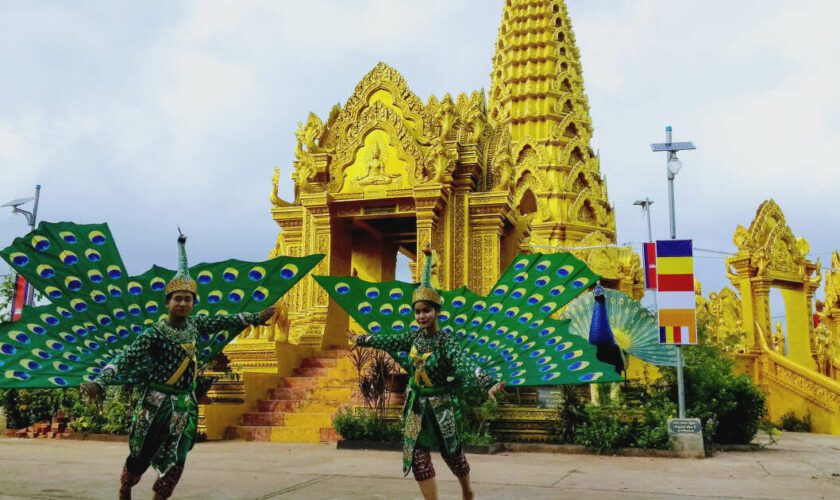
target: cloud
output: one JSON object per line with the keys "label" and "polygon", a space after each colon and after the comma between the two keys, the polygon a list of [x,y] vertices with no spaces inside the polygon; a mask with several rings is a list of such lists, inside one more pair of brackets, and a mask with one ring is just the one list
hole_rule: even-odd
{"label": "cloud", "polygon": [[[274,166],[282,168],[281,197],[292,198],[290,176],[295,127],[311,110],[324,117],[335,102],[345,102],[362,76],[381,60],[398,69],[419,98],[488,87],[492,53],[501,14],[502,1],[345,1],[291,2],[188,2],[139,5],[104,2],[81,5],[5,3],[0,9],[0,60],[15,71],[0,78],[0,201],[25,196],[36,182],[43,183],[42,219],[110,222],[130,272],[139,273],[154,263],[174,263],[174,226],[180,224],[191,236],[191,260],[260,259],[273,247],[278,229],[269,216],[268,193]],[[808,238],[815,253],[840,247],[838,232],[827,222],[834,217],[840,175],[831,160],[840,135],[840,39],[832,35],[840,7],[837,2],[619,0],[607,3],[568,1],[580,51],[602,165],[617,212],[619,241],[644,240],[647,229],[632,202],[647,195],[654,199],[654,232],[667,237],[667,197],[663,158],[650,152],[648,143],[661,141],[663,125],[673,124],[677,139],[696,141],[699,150],[681,154],[685,167],[676,180],[678,235],[694,238],[701,247],[732,251],[731,237],[737,224],[749,225],[760,202],[773,196],[782,206],[795,233]],[[697,266],[707,292],[726,285],[722,260],[715,258]],[[1,218],[0,237],[5,242],[26,231],[21,219]]]}

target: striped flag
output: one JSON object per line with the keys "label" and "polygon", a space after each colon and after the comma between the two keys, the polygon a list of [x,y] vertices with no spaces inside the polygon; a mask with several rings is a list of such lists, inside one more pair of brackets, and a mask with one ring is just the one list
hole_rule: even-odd
{"label": "striped flag", "polygon": [[660,344],[697,344],[697,339],[695,309],[692,240],[664,240],[656,242],[656,264],[659,316]]}
{"label": "striped flag", "polygon": [[11,321],[14,322],[19,320],[30,293],[30,288],[29,284],[22,275],[17,274],[15,278],[12,299]]}
{"label": "striped flag", "polygon": [[643,243],[643,256],[645,275],[645,288],[651,290],[649,289],[657,290],[656,254],[656,243],[653,242]]}

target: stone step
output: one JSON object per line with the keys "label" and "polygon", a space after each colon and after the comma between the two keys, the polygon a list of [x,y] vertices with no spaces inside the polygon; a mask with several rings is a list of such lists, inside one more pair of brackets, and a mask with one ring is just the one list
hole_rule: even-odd
{"label": "stone step", "polygon": [[345,401],[321,401],[299,400],[257,400],[257,412],[270,412],[283,413],[299,411],[322,412],[331,412],[348,403]]}
{"label": "stone step", "polygon": [[267,399],[265,400],[258,400],[256,408],[258,412],[287,412],[292,411],[304,405],[308,404],[308,401],[304,400],[281,400]]}
{"label": "stone step", "polygon": [[243,414],[240,421],[243,426],[280,426],[286,423],[286,414],[282,412],[249,412]]}
{"label": "stone step", "polygon": [[237,426],[233,427],[228,427],[224,438],[229,439],[251,441],[270,441],[272,434],[272,427],[264,426]]}
{"label": "stone step", "polygon": [[284,377],[282,378],[278,387],[283,388],[283,387],[292,388],[304,388],[309,389],[315,387],[317,380],[315,377],[306,377],[292,376],[290,377]]}
{"label": "stone step", "polygon": [[265,428],[270,430],[270,436],[269,440],[273,442],[291,442],[314,443],[321,442],[321,427],[316,426],[294,427],[284,426],[280,427]]}
{"label": "stone step", "polygon": [[308,399],[311,401],[325,402],[323,401],[350,401],[353,395],[353,389],[348,387],[341,387],[337,388],[318,388],[310,394],[308,398],[300,398],[303,399]]}
{"label": "stone step", "polygon": [[306,358],[302,360],[300,367],[305,368],[311,367],[315,368],[328,368],[335,367],[338,361],[334,358]]}
{"label": "stone step", "polygon": [[312,426],[327,427],[332,427],[332,413],[291,412],[284,415],[285,423],[285,427],[308,427]]}
{"label": "stone step", "polygon": [[344,439],[337,433],[334,428],[330,427],[321,428],[321,442],[334,442],[339,441]]}
{"label": "stone step", "polygon": [[280,388],[273,388],[268,390],[268,399],[275,400],[304,400],[309,399],[309,396],[313,393],[312,389],[300,388],[293,388],[284,387]]}
{"label": "stone step", "polygon": [[326,377],[331,370],[327,367],[299,367],[292,370],[292,375],[296,377]]}
{"label": "stone step", "polygon": [[340,350],[337,349],[333,350],[324,350],[320,351],[309,358],[322,359],[333,359],[338,360],[347,357],[349,350]]}

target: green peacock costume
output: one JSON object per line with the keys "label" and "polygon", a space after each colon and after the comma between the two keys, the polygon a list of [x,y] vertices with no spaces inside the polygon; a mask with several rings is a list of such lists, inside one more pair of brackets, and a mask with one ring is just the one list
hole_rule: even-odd
{"label": "green peacock costume", "polygon": [[[464,287],[439,294],[430,285],[431,258],[427,258],[422,282],[419,287],[404,282],[371,283],[352,277],[315,276],[316,280],[330,295],[369,334],[359,338],[356,344],[386,350],[409,373],[409,386],[403,413],[404,429],[403,471],[413,468],[417,480],[435,476],[430,463],[417,464],[418,460],[428,461],[423,452],[436,443],[455,474],[463,453],[457,430],[457,398],[459,392],[475,387],[485,393],[496,383],[503,381],[512,386],[555,385],[621,381],[613,366],[596,360],[595,348],[579,337],[569,333],[569,321],[553,320],[552,315],[599,279],[583,262],[566,253],[519,255],[486,297],[479,296]],[[441,305],[438,333],[424,331],[412,320],[413,304],[421,300]]]}
{"label": "green peacock costume", "polygon": [[[91,381],[99,385],[132,384],[143,386],[143,394],[135,410],[130,439],[131,452],[123,472],[123,487],[131,488],[150,464],[162,474],[154,490],[166,497],[172,492],[194,441],[197,424],[197,406],[194,393],[197,372],[247,326],[257,324],[259,312],[274,303],[321,260],[321,255],[298,258],[281,257],[262,262],[227,261],[188,268],[183,237],[179,238],[179,265],[177,273],[157,266],[139,276],[129,278],[106,224],[41,223],[37,230],[17,240],[0,255],[50,300],[51,304],[27,308],[19,322],[0,325],[0,388],[43,387],[68,387]],[[178,328],[169,324],[164,298],[175,292],[190,292],[194,295],[197,313]]]}

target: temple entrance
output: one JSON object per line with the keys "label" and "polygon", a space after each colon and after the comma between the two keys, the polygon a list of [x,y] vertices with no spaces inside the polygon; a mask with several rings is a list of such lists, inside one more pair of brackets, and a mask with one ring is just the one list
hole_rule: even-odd
{"label": "temple entrance", "polygon": [[[381,282],[396,280],[411,282],[417,253],[417,222],[414,214],[394,214],[359,215],[343,218],[334,218],[331,224],[331,250],[330,254],[331,266],[330,272],[334,275],[345,275],[354,276],[366,281]],[[338,307],[329,307],[327,325],[325,332],[324,345],[340,345],[344,340],[344,331],[347,327],[349,317]]]}

